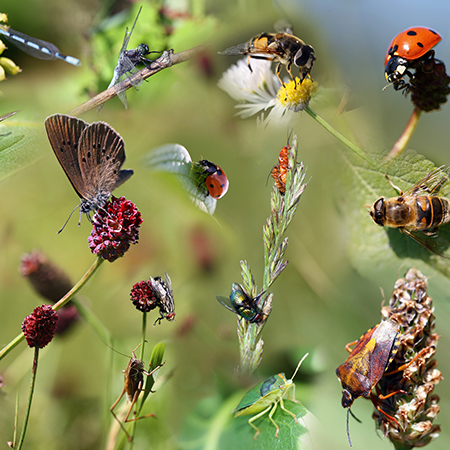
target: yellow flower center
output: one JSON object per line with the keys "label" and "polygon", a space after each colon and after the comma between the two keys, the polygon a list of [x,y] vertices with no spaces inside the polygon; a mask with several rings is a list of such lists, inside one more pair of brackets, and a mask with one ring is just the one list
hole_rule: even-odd
{"label": "yellow flower center", "polygon": [[318,83],[312,80],[309,75],[302,81],[297,77],[286,84],[279,89],[277,95],[277,100],[282,104],[280,105],[296,109],[301,105],[306,106],[309,102],[312,95],[314,95],[318,88]]}

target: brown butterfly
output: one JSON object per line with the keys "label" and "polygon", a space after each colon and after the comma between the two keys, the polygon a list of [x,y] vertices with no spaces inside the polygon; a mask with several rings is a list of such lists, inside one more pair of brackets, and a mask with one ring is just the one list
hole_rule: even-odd
{"label": "brown butterfly", "polygon": [[57,158],[73,187],[81,200],[80,209],[80,218],[82,213],[88,214],[101,208],[105,205],[114,189],[130,178],[133,174],[133,170],[120,170],[125,160],[124,140],[111,126],[104,122],[97,122],[89,124],[80,119],[66,115],[56,114],[46,118],[45,127],[50,143]]}

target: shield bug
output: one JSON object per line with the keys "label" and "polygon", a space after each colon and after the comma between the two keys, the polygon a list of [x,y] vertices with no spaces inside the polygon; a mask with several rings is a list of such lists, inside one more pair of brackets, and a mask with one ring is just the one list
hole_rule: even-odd
{"label": "shield bug", "polygon": [[[129,362],[126,369],[123,371],[124,375],[124,387],[121,393],[110,409],[110,410],[114,417],[118,422],[120,426],[125,433],[129,441],[131,442],[132,438],[124,426],[123,422],[126,423],[131,422],[145,418],[155,416],[153,413],[138,417],[129,418],[131,412],[137,401],[140,394],[143,389],[143,374],[149,376],[156,372],[164,363],[161,364],[156,367],[150,372],[146,372],[144,369],[144,362],[136,357],[135,351],[138,349],[141,344],[139,344],[132,352],[132,357]],[[127,399],[131,404],[123,421],[121,421],[114,411],[115,408],[125,393],[126,393]]]}
{"label": "shield bug", "polygon": [[[347,409],[347,435],[350,446],[352,445],[349,430],[349,420],[350,408],[356,398],[363,397],[370,398],[377,410],[389,419],[398,424],[397,420],[382,410],[377,403],[377,399],[385,399],[397,394],[409,394],[405,391],[398,390],[382,395],[376,385],[383,376],[393,374],[404,370],[423,354],[422,350],[413,359],[397,368],[386,372],[398,351],[400,344],[400,325],[391,318],[382,322],[369,330],[357,341],[347,344],[346,348],[350,353],[345,363],[336,369],[336,374],[343,387],[342,396],[342,406]],[[375,387],[377,391],[376,395],[371,392]],[[350,348],[355,345],[353,349]]]}
{"label": "shield bug", "polygon": [[[350,446],[352,446],[349,431],[349,420],[350,408],[356,398],[363,396],[363,397],[369,397],[372,390],[378,382],[398,351],[399,343],[400,326],[395,322],[391,320],[386,320],[367,331],[358,341],[347,344],[346,349],[351,353],[345,362],[336,369],[336,374],[343,387],[342,396],[342,406],[347,409],[347,434]],[[352,351],[350,347],[356,344]]]}
{"label": "shield bug", "polygon": [[280,428],[273,419],[274,414],[279,403],[281,409],[291,415],[297,424],[297,418],[295,414],[284,407],[283,399],[291,389],[293,391],[291,400],[298,403],[301,403],[295,400],[295,387],[293,380],[303,361],[308,356],[308,352],[300,361],[291,379],[286,379],[285,374],[281,373],[272,376],[267,379],[248,391],[233,412],[236,417],[244,415],[252,415],[248,422],[256,431],[253,439],[256,439],[261,430],[252,423],[267,413],[269,413],[269,419],[276,428],[275,436],[278,437]]}
{"label": "shield bug", "polygon": [[223,306],[251,323],[259,322],[262,320],[263,312],[261,309],[259,304],[264,292],[261,293],[254,298],[249,297],[244,291],[241,285],[233,282],[231,291],[229,298],[222,296],[216,296],[217,299]]}

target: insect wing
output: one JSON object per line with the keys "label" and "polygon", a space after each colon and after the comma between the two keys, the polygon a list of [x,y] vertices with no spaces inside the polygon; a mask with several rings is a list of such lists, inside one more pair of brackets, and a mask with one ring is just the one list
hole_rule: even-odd
{"label": "insect wing", "polygon": [[291,35],[293,35],[293,31],[292,24],[286,20],[285,19],[281,19],[274,23],[274,28],[277,33],[285,33]]}
{"label": "insect wing", "polygon": [[449,177],[450,169],[450,165],[443,165],[434,170],[427,175],[418,182],[402,195],[404,196],[413,195],[419,196],[420,195],[436,195],[443,196],[447,194],[450,190],[450,183],[447,183]]}
{"label": "insect wing", "polygon": [[128,32],[128,28],[126,28],[125,36],[124,39],[122,47],[120,53],[122,54],[127,48],[129,41],[130,38],[132,34],[138,19],[142,9],[142,7],[140,7],[140,8],[137,15],[132,27],[129,33]]}
{"label": "insect wing", "polygon": [[165,272],[165,285],[164,294],[161,298],[162,303],[164,308],[163,308],[167,315],[166,317],[169,321],[174,319],[174,307],[173,292],[171,280],[167,272]]}
{"label": "insect wing", "polygon": [[440,256],[445,258],[450,259],[450,252],[449,248],[450,244],[450,231],[447,226],[446,229],[441,228],[434,232],[420,231],[416,231],[402,230],[406,234],[418,243],[433,253]]}
{"label": "insect wing", "polygon": [[0,33],[4,35],[12,44],[24,52],[36,58],[44,60],[54,60],[58,58],[74,65],[81,65],[81,62],[77,59],[73,57],[63,55],[55,44],[32,37],[3,25],[0,25]]}
{"label": "insect wing", "polygon": [[[124,142],[121,136],[110,126],[104,122],[96,122],[85,128],[79,140],[78,158],[80,170],[84,183],[84,198],[91,199],[101,194],[109,195],[116,186],[124,182],[120,169],[125,160]],[[133,174],[131,173],[127,179]]]}
{"label": "insect wing", "polygon": [[234,313],[238,314],[237,313],[236,309],[233,306],[231,302],[229,297],[220,296],[216,296],[216,298],[219,302],[223,306]]}
{"label": "insect wing", "polygon": [[80,138],[84,130],[88,127],[87,123],[80,119],[66,115],[56,114],[48,117],[45,121],[45,126],[48,138],[55,154],[59,162],[76,192],[80,198],[86,198],[87,193],[80,168],[78,157],[78,146]]}
{"label": "insect wing", "polygon": [[248,391],[244,396],[238,405],[234,410],[235,417],[242,415],[251,414],[255,411],[248,408],[252,407],[256,403],[261,400],[262,396],[261,391],[263,385],[267,385],[268,381],[271,385],[275,380],[275,376],[271,376],[266,380],[261,382]]}
{"label": "insect wing", "polygon": [[390,320],[383,321],[377,326],[372,335],[372,339],[374,339],[376,344],[372,354],[371,359],[377,364],[371,364],[370,369],[370,377],[374,380],[379,380],[389,365],[398,349],[398,339],[400,332],[400,327],[395,321]]}
{"label": "insect wing", "polygon": [[228,48],[222,52],[218,52],[219,54],[227,56],[231,56],[244,55],[252,52],[249,44],[248,42],[246,43],[238,44],[238,45]]}

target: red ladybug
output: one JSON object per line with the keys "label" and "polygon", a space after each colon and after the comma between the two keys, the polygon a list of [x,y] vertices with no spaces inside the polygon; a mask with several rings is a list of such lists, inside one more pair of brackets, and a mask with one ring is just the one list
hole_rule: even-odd
{"label": "red ladybug", "polygon": [[207,160],[202,160],[197,163],[204,170],[198,173],[204,174],[208,174],[208,175],[205,181],[206,188],[211,196],[216,199],[219,199],[225,195],[228,189],[229,183],[226,175],[220,167],[214,164]]}
{"label": "red ladybug", "polygon": [[410,78],[414,77],[408,69],[416,67],[425,60],[434,56],[434,50],[431,49],[443,39],[437,32],[429,28],[423,27],[412,27],[402,32],[395,37],[388,48],[385,59],[385,76],[388,82],[393,84],[395,91],[409,87],[409,84],[404,81],[405,74]]}

